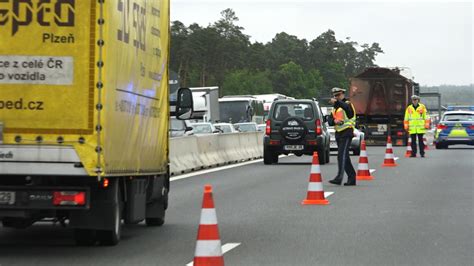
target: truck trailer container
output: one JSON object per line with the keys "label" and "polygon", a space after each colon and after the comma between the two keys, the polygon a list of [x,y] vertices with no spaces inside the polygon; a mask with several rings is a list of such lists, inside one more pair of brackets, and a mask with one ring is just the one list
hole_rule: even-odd
{"label": "truck trailer container", "polygon": [[365,133],[365,139],[368,145],[384,145],[389,135],[391,136],[394,145],[406,145],[407,137],[407,133],[403,127],[403,122],[405,110],[409,103],[414,90],[418,84],[411,79],[402,75],[400,68],[390,68],[374,67],[365,69],[365,71],[350,79],[350,102],[354,105],[357,116],[356,126]]}
{"label": "truck trailer container", "polygon": [[[116,245],[120,239],[122,219],[127,225],[145,221],[148,226],[163,225],[168,202],[169,189],[168,132],[170,114],[170,103],[168,87],[169,33],[169,0],[119,0],[115,1],[75,0],[26,1],[8,0],[0,2],[0,218],[4,227],[25,228],[40,220],[50,220],[74,228],[74,238],[78,245]],[[172,111],[180,118],[188,118],[192,112],[192,99],[190,90],[181,89]]]}

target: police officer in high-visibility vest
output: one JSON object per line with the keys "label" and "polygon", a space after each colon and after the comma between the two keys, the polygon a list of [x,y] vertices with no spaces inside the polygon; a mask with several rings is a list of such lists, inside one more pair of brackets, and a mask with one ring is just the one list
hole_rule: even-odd
{"label": "police officer in high-visibility vest", "polygon": [[427,113],[426,106],[420,103],[420,96],[416,95],[411,96],[412,102],[406,109],[404,120],[404,126],[405,130],[409,132],[411,139],[411,144],[412,152],[410,157],[416,157],[417,149],[416,143],[418,138],[418,140],[421,158],[425,156],[425,146],[423,140],[423,135],[425,134],[426,130],[430,128],[430,118]]}
{"label": "police officer in high-visibility vest", "polygon": [[338,172],[335,178],[329,182],[333,184],[341,185],[344,176],[344,172],[346,172],[348,176],[348,181],[343,185],[348,186],[356,186],[356,173],[350,159],[349,150],[354,134],[354,130],[356,119],[356,113],[353,105],[344,97],[345,90],[340,88],[332,88],[333,97],[330,101],[334,107],[332,114],[332,119],[331,124],[334,124],[336,141],[338,148]]}

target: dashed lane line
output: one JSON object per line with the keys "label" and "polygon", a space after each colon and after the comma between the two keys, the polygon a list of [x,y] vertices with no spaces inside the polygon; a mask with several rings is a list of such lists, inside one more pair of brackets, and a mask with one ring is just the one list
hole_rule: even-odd
{"label": "dashed lane line", "polygon": [[327,198],[335,193],[336,192],[331,192],[327,191],[329,192],[324,192],[325,199],[326,198]]}
{"label": "dashed lane line", "polygon": [[[222,254],[224,254],[229,251],[239,246],[240,245],[242,244],[240,243],[228,243],[222,246]],[[186,266],[193,266],[193,262],[189,262],[191,263],[186,264]]]}

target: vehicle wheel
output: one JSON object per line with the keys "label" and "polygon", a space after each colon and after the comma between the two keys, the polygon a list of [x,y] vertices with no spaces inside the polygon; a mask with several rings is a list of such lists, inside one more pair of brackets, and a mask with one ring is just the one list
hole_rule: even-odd
{"label": "vehicle wheel", "polygon": [[97,231],[93,229],[74,229],[74,237],[76,244],[76,245],[83,246],[91,246],[95,244],[97,239],[96,237],[97,235]]}
{"label": "vehicle wheel", "polygon": [[327,160],[326,155],[327,155],[326,151],[322,150],[324,149],[319,149],[317,152],[319,159],[319,164],[322,165],[326,164]]}
{"label": "vehicle wheel", "polygon": [[146,218],[146,225],[149,226],[161,226],[163,225],[165,221],[164,218]]}
{"label": "vehicle wheel", "polygon": [[446,149],[447,147],[447,145],[443,145],[443,144],[436,143],[435,148],[438,149]]}
{"label": "vehicle wheel", "polygon": [[264,156],[263,154],[264,164],[267,165],[272,164],[274,162],[274,158],[273,153],[266,148],[264,148]]}
{"label": "vehicle wheel", "polygon": [[361,151],[360,149],[360,145],[359,147],[353,150],[353,155],[359,156]]}
{"label": "vehicle wheel", "polygon": [[119,196],[119,192],[120,190],[117,183],[115,195],[115,199],[114,220],[113,229],[111,230],[97,230],[97,237],[101,245],[112,246],[117,245],[120,240],[121,236],[121,218],[122,206],[121,201]]}
{"label": "vehicle wheel", "polygon": [[[146,225],[155,227],[156,226],[162,226],[165,222],[165,210],[167,209],[168,193],[165,197],[164,202],[160,201],[153,203],[151,204],[157,204],[152,208],[159,213],[158,217],[147,217],[145,220]],[[158,209],[158,210],[156,209],[157,207]]]}
{"label": "vehicle wheel", "polygon": [[330,163],[330,147],[327,147],[326,154],[326,163]]}
{"label": "vehicle wheel", "polygon": [[272,158],[273,156],[272,161],[273,163],[277,164],[279,159],[279,154],[275,153],[272,153]]}

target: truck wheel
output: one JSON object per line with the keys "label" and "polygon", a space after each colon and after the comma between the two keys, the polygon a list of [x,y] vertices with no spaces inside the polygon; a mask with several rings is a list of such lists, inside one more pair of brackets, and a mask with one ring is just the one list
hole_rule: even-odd
{"label": "truck wheel", "polygon": [[93,229],[74,229],[74,237],[76,244],[76,245],[83,246],[91,246],[95,244],[96,242],[96,235],[97,231]]}
{"label": "truck wheel", "polygon": [[151,204],[155,205],[154,204],[158,205],[153,207],[154,209],[159,208],[158,213],[159,211],[159,217],[147,217],[145,220],[147,226],[161,226],[164,224],[165,220],[165,211],[167,208],[168,194],[166,194],[165,199],[164,197],[163,202],[161,201],[155,201],[157,202]]}
{"label": "truck wheel", "polygon": [[111,230],[97,230],[97,237],[101,245],[112,246],[117,245],[120,240],[121,236],[121,221],[122,215],[121,217],[122,208],[119,192],[120,190],[118,185],[116,185],[115,188],[115,195],[114,199],[115,203],[114,215],[113,219],[114,219],[113,229]]}
{"label": "truck wheel", "polygon": [[146,218],[146,220],[145,221],[147,226],[162,226],[164,223],[165,222],[164,217],[162,218]]}

